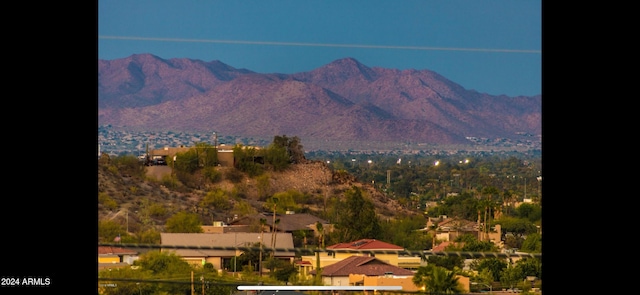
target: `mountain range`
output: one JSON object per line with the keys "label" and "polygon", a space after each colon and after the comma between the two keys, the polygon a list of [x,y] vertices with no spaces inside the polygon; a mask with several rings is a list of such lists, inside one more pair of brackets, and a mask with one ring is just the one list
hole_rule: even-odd
{"label": "mountain range", "polygon": [[217,60],[208,62],[184,58],[163,59],[151,54],[137,54],[122,59],[98,60],[98,123],[130,130],[209,132],[251,137],[271,138],[276,135],[298,136],[303,142],[307,139],[330,141],[407,141],[431,144],[469,144],[468,138],[513,139],[525,134],[540,136],[542,127],[541,95],[511,97],[504,95],[492,95],[467,89],[430,70],[401,70],[367,66],[352,58],[340,59],[310,71],[291,74],[271,73],[259,73],[246,69],[238,69]]}

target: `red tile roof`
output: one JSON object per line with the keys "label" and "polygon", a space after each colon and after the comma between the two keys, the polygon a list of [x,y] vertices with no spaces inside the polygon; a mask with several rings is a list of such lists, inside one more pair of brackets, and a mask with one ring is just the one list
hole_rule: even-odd
{"label": "red tile roof", "polygon": [[362,239],[352,242],[344,243],[340,243],[336,244],[326,247],[328,249],[340,249],[363,250],[405,250],[402,247],[373,239]]}
{"label": "red tile roof", "polygon": [[136,251],[118,247],[106,246],[98,246],[98,254],[138,254],[138,252]]}
{"label": "red tile roof", "polygon": [[[322,276],[348,276],[351,274],[358,274],[370,276],[380,276],[388,274],[399,275],[414,275],[412,271],[391,265],[374,257],[358,256],[351,256],[341,261],[327,266],[322,269]],[[316,270],[312,270],[309,274],[315,274]]]}
{"label": "red tile roof", "polygon": [[456,242],[446,241],[444,242],[443,242],[438,245],[431,250],[433,252],[439,252],[446,251],[446,248],[449,246],[454,246],[460,248],[461,248],[464,246],[464,242]]}

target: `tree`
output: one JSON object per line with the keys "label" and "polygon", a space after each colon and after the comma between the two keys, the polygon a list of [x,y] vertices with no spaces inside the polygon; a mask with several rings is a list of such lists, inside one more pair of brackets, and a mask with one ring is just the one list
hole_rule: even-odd
{"label": "tree", "polygon": [[541,272],[542,268],[541,264],[542,264],[540,259],[536,258],[528,257],[524,257],[526,258],[521,259],[516,262],[516,267],[520,272],[522,280],[528,276],[534,276],[542,280],[542,274]]}
{"label": "tree", "polygon": [[264,218],[260,218],[259,222],[260,222],[260,242],[259,265],[259,272],[260,278],[262,275],[262,268],[263,252],[264,232],[264,228],[266,224],[266,219]]}
{"label": "tree", "polygon": [[418,287],[424,287],[424,290],[432,293],[459,294],[463,292],[462,286],[459,283],[455,272],[439,266],[427,265],[418,268],[411,281]]}
{"label": "tree", "polygon": [[175,156],[176,160],[173,165],[174,170],[179,177],[184,173],[193,174],[199,167],[199,156],[196,149],[191,149],[185,152],[178,152]]}
{"label": "tree", "polygon": [[167,220],[165,226],[166,232],[171,233],[203,233],[202,224],[198,215],[193,213],[189,213],[184,211],[182,211],[175,214]]}
{"label": "tree", "polygon": [[280,136],[275,136],[273,141],[270,147],[277,148],[277,150],[281,150],[280,148],[282,148],[287,156],[288,162],[293,163],[304,163],[306,160],[304,153],[303,147],[300,143],[300,139],[296,136],[289,138],[285,135]]}
{"label": "tree", "polygon": [[479,282],[485,283],[490,285],[494,280],[495,277],[489,268],[484,268],[478,273],[477,278]]}
{"label": "tree", "polygon": [[[139,259],[134,262],[144,270],[149,271],[155,277],[189,277],[193,269],[187,262],[173,252],[151,251],[141,255]],[[165,292],[168,294],[185,294],[189,289],[189,284],[159,284],[159,292]]]}
{"label": "tree", "polygon": [[136,238],[137,236],[137,241],[135,242],[142,244],[160,244],[161,238],[161,233],[154,229],[148,229],[137,233]]}
{"label": "tree", "polygon": [[110,220],[100,220],[98,223],[98,237],[105,242],[113,242],[115,238],[119,236],[122,238],[122,235],[128,235],[122,225]]}
{"label": "tree", "polygon": [[306,248],[307,246],[307,230],[303,229],[298,229],[300,230],[295,230],[292,234],[293,237],[294,247],[301,247]]}
{"label": "tree", "polygon": [[472,263],[472,267],[480,273],[487,268],[493,276],[493,281],[500,281],[500,276],[503,270],[507,267],[507,263],[504,259],[491,257],[492,258],[484,258],[476,260]]}
{"label": "tree", "polygon": [[366,198],[361,188],[354,186],[345,192],[346,199],[344,202],[338,201],[337,212],[334,234],[339,241],[352,241],[365,238],[377,238],[380,234],[380,227],[379,220],[376,214],[374,205],[372,201]]}
{"label": "tree", "polygon": [[261,254],[260,250],[254,250],[257,248],[261,249],[260,242],[255,243],[249,243],[245,244],[245,247],[250,247],[251,249],[244,251],[241,255],[237,257],[237,265],[243,267],[243,270],[250,269],[252,272],[255,268],[254,264],[258,264],[261,260]]}
{"label": "tree", "polygon": [[233,213],[238,215],[239,216],[257,214],[257,210],[247,201],[242,199],[237,201],[236,202],[233,207],[232,212]]}
{"label": "tree", "polygon": [[138,260],[136,260],[136,264],[140,265],[143,269],[150,270],[154,275],[163,274],[190,273],[191,267],[189,264],[174,252],[170,251],[149,251],[149,252],[142,254]]}
{"label": "tree", "polygon": [[526,219],[533,223],[537,222],[537,221],[541,220],[541,206],[537,204],[525,203],[524,203],[517,207],[516,211],[518,212],[518,216],[521,218]]}
{"label": "tree", "polygon": [[[129,267],[122,267],[124,268],[105,269],[98,272],[98,279],[99,287],[103,284],[117,284],[117,287],[100,287],[98,289],[98,294],[109,295],[138,294],[160,294],[156,292],[161,288],[161,284],[138,283],[134,280],[149,280],[153,278],[153,274],[148,269],[133,269]],[[123,281],[110,281],[110,279],[126,279]]]}
{"label": "tree", "polygon": [[318,237],[319,242],[318,245],[322,248],[324,249],[325,248],[324,241],[324,232],[323,225],[321,222],[317,221],[315,225],[319,236]]}
{"label": "tree", "polygon": [[277,262],[276,269],[273,273],[272,271],[270,275],[279,281],[284,282],[289,282],[289,279],[293,276],[291,275],[295,275],[298,273],[297,269],[293,264],[286,261],[280,260],[276,260]]}
{"label": "tree", "polygon": [[110,210],[114,210],[118,208],[118,203],[110,197],[107,193],[103,192],[99,192],[98,197],[98,204],[99,204]]}
{"label": "tree", "polygon": [[246,147],[240,144],[238,144],[233,148],[233,152],[235,161],[235,167],[240,171],[247,173],[250,177],[254,177],[263,174],[264,170],[261,163],[256,163],[256,160],[259,156],[258,150],[254,147]]}
{"label": "tree", "polygon": [[[427,264],[442,267],[449,270],[453,270],[457,268],[464,268],[464,257],[451,255],[449,256],[431,256],[427,257]],[[446,251],[452,251],[447,249],[446,249]]]}
{"label": "tree", "polygon": [[531,233],[533,234],[528,234],[526,238],[522,243],[521,247],[521,251],[531,253],[541,253],[542,249],[542,236],[538,233]]}
{"label": "tree", "polygon": [[266,210],[270,210],[276,206],[275,202],[277,202],[277,209],[276,213],[284,213],[287,211],[295,211],[299,209],[299,204],[304,195],[296,190],[291,189],[285,192],[279,192],[274,194],[273,197],[268,199],[262,207]]}
{"label": "tree", "polygon": [[218,161],[217,152],[217,148],[208,143],[204,142],[200,142],[195,144],[194,150],[195,150],[198,160],[198,167],[214,167]]}
{"label": "tree", "polygon": [[[275,248],[276,246],[275,242],[276,228],[276,215],[277,205],[279,201],[280,200],[276,197],[272,197],[271,199],[273,207],[273,214],[272,219],[273,217],[271,232],[272,230],[271,248]],[[274,254],[274,253],[272,251],[271,256],[272,258]]]}
{"label": "tree", "polygon": [[531,222],[527,219],[523,218],[503,217],[498,220],[494,220],[493,224],[501,224],[502,232],[505,233],[509,232],[520,236],[535,233],[537,232],[537,227]]}
{"label": "tree", "polygon": [[429,239],[423,231],[418,231],[425,226],[426,220],[424,216],[420,215],[410,216],[404,215],[400,216],[393,220],[385,222],[381,222],[381,239],[402,247],[408,249],[422,250],[430,243]]}
{"label": "tree", "polygon": [[269,193],[270,189],[270,175],[268,174],[264,174],[259,176],[256,178],[256,184],[258,195],[258,200],[262,200],[266,199]]}
{"label": "tree", "polygon": [[515,267],[514,266],[513,264],[509,264],[502,272],[500,276],[501,280],[500,281],[503,287],[508,285],[509,289],[513,289],[516,284],[521,281],[522,276],[521,274],[521,270]]}
{"label": "tree", "polygon": [[497,251],[497,247],[493,242],[487,241],[477,241],[476,239],[466,242],[462,248],[462,251],[471,252],[495,252]]}
{"label": "tree", "polygon": [[[429,256],[427,259],[427,264],[431,265],[443,267],[449,270],[454,270],[457,268],[462,269],[464,266],[464,257],[460,256],[448,255],[450,256]],[[449,245],[443,250],[451,252],[459,252],[463,250],[454,243]],[[463,235],[458,238],[462,238],[467,235]]]}
{"label": "tree", "polygon": [[265,165],[274,171],[282,171],[288,168],[290,164],[289,156],[287,152],[286,147],[282,146],[272,143],[265,151],[264,157],[265,159]]}
{"label": "tree", "polygon": [[204,198],[200,202],[200,207],[226,211],[232,208],[232,205],[226,192],[220,188],[215,188],[207,193]]}

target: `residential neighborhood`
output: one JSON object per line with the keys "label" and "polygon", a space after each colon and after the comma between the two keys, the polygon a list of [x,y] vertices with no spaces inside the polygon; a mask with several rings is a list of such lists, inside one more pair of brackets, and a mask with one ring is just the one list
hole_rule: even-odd
{"label": "residential neighborhood", "polygon": [[[307,230],[310,238],[318,238],[322,234],[317,231],[316,223],[322,223],[324,229],[330,231],[332,227],[326,221],[307,214],[288,213],[280,216],[277,228],[269,221],[273,218],[266,213],[235,219],[229,223],[219,222],[213,225],[202,225],[203,233],[161,233],[161,252],[168,252],[176,254],[195,268],[203,268],[208,264],[218,273],[229,273],[236,277],[244,276],[244,271],[238,268],[237,259],[247,251],[259,249],[259,259],[252,262],[254,270],[261,276],[266,275],[270,270],[263,263],[268,255],[294,265],[299,280],[309,280],[319,275],[322,286],[365,286],[369,287],[384,286],[400,286],[404,292],[418,292],[422,290],[413,282],[413,278],[419,268],[428,264],[421,256],[405,254],[415,252],[384,241],[373,239],[362,239],[329,245],[320,251],[297,248],[294,244],[292,232],[299,230]],[[487,239],[501,248],[500,226],[496,226],[492,232],[482,233],[477,223],[444,216],[430,218],[424,228],[436,227],[438,244],[431,249],[432,253],[445,251],[449,245],[462,245],[453,241],[460,235],[467,234]],[[132,248],[109,247],[100,246],[98,252],[98,270],[110,268],[137,267],[133,264],[138,258],[139,252]],[[457,275],[457,279],[464,292],[468,293],[473,282],[468,277]],[[263,227],[258,230],[250,226],[255,219],[263,220]],[[465,269],[470,270],[469,265],[475,260],[468,257],[465,261]],[[514,292],[505,290],[494,290],[496,294]],[[267,248],[275,248],[274,252],[267,252]]]}
{"label": "residential neighborhood", "polygon": [[[507,155],[484,154],[473,157],[457,155],[416,155],[407,159],[379,155],[373,160],[367,156],[321,155],[323,160],[306,160],[298,138],[274,137],[274,144],[264,148],[244,146],[231,147],[221,143],[214,137],[214,145],[203,144],[192,148],[183,146],[146,149],[142,157],[99,157],[103,181],[99,196],[102,233],[99,239],[100,250],[98,257],[101,280],[110,281],[109,276],[137,276],[136,270],[146,270],[145,276],[152,276],[147,259],[149,253],[161,253],[158,259],[182,263],[202,283],[198,290],[213,292],[204,282],[224,278],[231,287],[241,284],[308,285],[334,287],[391,288],[400,287],[403,292],[420,292],[433,290],[431,275],[453,282],[449,287],[454,293],[539,291],[541,286],[540,222],[541,180],[539,163]],[[154,244],[148,248],[127,244],[132,242]],[[107,182],[120,169],[125,172]],[[113,294],[114,289],[105,289],[107,295]],[[130,216],[135,220],[130,231]],[[372,179],[370,184],[359,179]]]}

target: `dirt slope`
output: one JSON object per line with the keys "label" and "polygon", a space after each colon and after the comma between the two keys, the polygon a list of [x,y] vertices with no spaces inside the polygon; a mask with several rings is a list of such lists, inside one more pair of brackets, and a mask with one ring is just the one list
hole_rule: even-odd
{"label": "dirt slope", "polygon": [[[149,222],[161,227],[169,216],[178,211],[183,210],[201,213],[204,221],[208,223],[214,220],[208,220],[211,213],[215,215],[216,220],[226,220],[233,217],[233,212],[200,212],[197,205],[205,195],[207,190],[217,188],[228,192],[241,191],[244,199],[260,212],[264,201],[259,199],[257,179],[245,177],[240,183],[234,184],[223,176],[222,180],[216,183],[208,185],[201,190],[191,190],[168,187],[161,184],[162,175],[170,173],[170,168],[166,166],[147,167],[147,175],[146,179],[131,177],[121,176],[104,167],[98,167],[98,192],[108,196],[118,204],[116,208],[110,208],[102,204],[98,204],[99,219],[106,219],[117,220],[123,223],[128,223],[132,232],[140,223]],[[311,162],[307,163],[291,165],[287,171],[281,172],[266,172],[270,179],[268,195],[289,190],[295,190],[310,196],[315,201],[303,206],[311,212],[319,212],[323,210],[323,199],[333,197],[344,198],[344,191],[354,186],[362,188],[366,196],[372,200],[380,217],[386,219],[392,219],[402,212],[410,213],[400,206],[397,201],[388,198],[369,184],[359,182],[350,175],[332,172],[323,162]],[[144,213],[154,204],[161,204],[167,211],[164,217],[152,217]],[[224,175],[234,168],[219,167],[219,171]]]}

